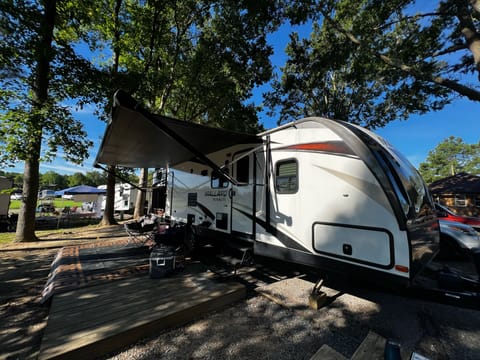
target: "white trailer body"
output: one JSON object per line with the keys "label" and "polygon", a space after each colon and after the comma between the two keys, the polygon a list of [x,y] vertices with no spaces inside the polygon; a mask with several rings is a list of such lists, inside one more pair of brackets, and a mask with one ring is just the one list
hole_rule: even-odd
{"label": "white trailer body", "polygon": [[[10,203],[10,192],[6,193],[2,193],[0,192],[0,217],[4,217],[8,216],[9,207]],[[4,177],[0,177],[0,191],[10,189],[13,187],[13,182],[11,179]]]}
{"label": "white trailer body", "polygon": [[[134,187],[130,184],[126,183],[120,184],[115,184],[114,211],[121,211],[126,212],[130,211],[134,209],[137,196],[139,190]],[[106,196],[102,195],[101,205],[101,209],[104,210],[105,206]],[[106,185],[101,185],[97,188],[106,189]]]}
{"label": "white trailer body", "polygon": [[421,267],[426,254],[432,254],[438,243],[438,226],[431,198],[423,181],[412,165],[381,138],[368,131],[349,124],[318,118],[309,118],[262,134],[265,145],[249,153],[231,148],[225,150],[220,164],[232,164],[226,167],[239,184],[219,180],[214,172],[197,163],[188,162],[177,166],[181,171],[172,170],[167,212],[175,221],[188,222],[197,227],[198,233],[213,232],[223,233],[254,242],[254,253],[309,265],[337,270],[350,267],[350,271],[368,270],[406,280]]}
{"label": "white trailer body", "polygon": [[[172,220],[189,224],[198,236],[222,237],[227,240],[237,238],[253,242],[254,253],[323,269],[360,274],[370,278],[374,277],[408,285],[423,266],[429,262],[438,250],[439,228],[432,200],[422,179],[414,167],[383,139],[368,131],[352,124],[320,118],[307,118],[260,134],[256,137],[238,137],[238,141],[226,141],[232,133],[225,132],[225,138],[219,137],[218,130],[199,127],[150,114],[129,98],[122,94],[116,100],[112,121],[107,130],[96,162],[129,165],[137,167],[161,167],[168,163],[170,170],[166,213]],[[138,139],[119,152],[118,144],[128,141],[123,134],[141,125],[139,137],[148,137],[143,141],[148,144],[158,138],[156,147],[171,151],[154,152],[155,147],[148,145],[138,149]],[[220,143],[215,147],[212,143],[216,138]],[[113,154],[113,148],[120,153]]]}

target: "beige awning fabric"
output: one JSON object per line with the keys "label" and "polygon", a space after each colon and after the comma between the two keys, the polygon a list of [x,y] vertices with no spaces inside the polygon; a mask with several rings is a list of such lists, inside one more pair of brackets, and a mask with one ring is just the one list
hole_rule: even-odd
{"label": "beige awning fabric", "polygon": [[245,149],[262,142],[261,138],[254,135],[241,134],[170,118],[153,114],[142,108],[134,99],[124,92],[120,90],[114,94],[114,104],[111,119],[106,129],[103,140],[96,158],[95,164],[113,165],[134,168],[157,168],[178,165],[185,162],[199,162],[214,168],[219,165],[212,162],[208,155],[239,144],[245,144]]}

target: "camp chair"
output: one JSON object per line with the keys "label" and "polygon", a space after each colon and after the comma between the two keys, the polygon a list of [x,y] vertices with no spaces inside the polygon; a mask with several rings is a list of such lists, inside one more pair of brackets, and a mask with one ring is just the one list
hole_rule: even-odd
{"label": "camp chair", "polygon": [[146,244],[149,240],[154,241],[154,236],[158,229],[157,220],[158,218],[154,216],[150,216],[146,215],[138,220],[130,222],[124,224],[124,228],[129,236],[129,240],[127,243],[127,245],[132,243],[141,245],[142,246]]}

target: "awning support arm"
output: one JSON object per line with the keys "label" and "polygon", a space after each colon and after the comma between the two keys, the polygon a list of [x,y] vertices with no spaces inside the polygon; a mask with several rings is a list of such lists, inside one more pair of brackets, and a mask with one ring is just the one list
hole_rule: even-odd
{"label": "awning support arm", "polygon": [[149,111],[145,109],[134,99],[128,94],[122,90],[118,90],[114,96],[114,103],[117,105],[129,107],[131,109],[138,112],[159,128],[166,134],[189,151],[200,160],[217,172],[223,177],[235,185],[239,185],[237,181],[225,171],[208,158],[205,154],[195,148],[179,135],[164,124],[156,119]]}
{"label": "awning support arm", "polygon": [[97,163],[94,166],[94,167],[99,168],[106,172],[110,174],[112,174],[117,178],[121,180],[122,182],[130,184],[133,187],[139,190],[139,191],[146,192],[146,189],[143,189],[137,185],[134,184],[120,175],[114,171],[113,172],[109,170],[107,169],[109,168],[104,167]]}

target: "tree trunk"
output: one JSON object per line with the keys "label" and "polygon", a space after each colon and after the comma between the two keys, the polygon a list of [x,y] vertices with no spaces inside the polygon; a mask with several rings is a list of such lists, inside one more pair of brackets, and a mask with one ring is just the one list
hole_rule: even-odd
{"label": "tree trunk", "polygon": [[139,187],[143,190],[139,192],[137,196],[134,212],[134,218],[137,219],[142,216],[145,215],[145,208],[144,210],[145,205],[146,193],[148,174],[148,168],[143,168],[140,173],[139,180]]}
{"label": "tree trunk", "polygon": [[117,223],[114,217],[114,211],[115,189],[115,165],[108,165],[107,182],[106,197],[104,213],[102,220],[99,225],[113,225],[117,224]]}
{"label": "tree trunk", "polygon": [[[459,20],[460,24],[460,30],[464,37],[467,45],[472,54],[474,60],[474,64],[477,72],[477,77],[480,81],[480,33],[478,33],[474,23],[472,19],[472,13],[468,6],[468,2],[466,1],[459,4],[459,12],[457,16]],[[480,1],[476,0],[469,0],[470,4],[473,8],[473,12],[480,10]]]}
{"label": "tree trunk", "polygon": [[15,242],[22,242],[38,240],[35,234],[35,214],[39,185],[39,161],[41,149],[43,124],[48,116],[43,111],[48,99],[49,82],[50,72],[50,65],[53,56],[52,51],[52,45],[56,14],[56,0],[51,0],[43,2],[44,10],[39,20],[39,35],[35,50],[36,62],[33,78],[32,90],[32,96],[33,108],[29,118],[29,124],[30,128],[28,133],[33,135],[28,140],[28,159],[25,158],[23,187],[24,195],[18,218]]}
{"label": "tree trunk", "polygon": [[39,185],[39,163],[38,159],[34,160],[33,159],[29,161],[25,161],[24,167],[23,192],[27,195],[23,197],[19,214],[16,230],[15,242],[37,241],[38,239],[35,234],[35,216]]}

